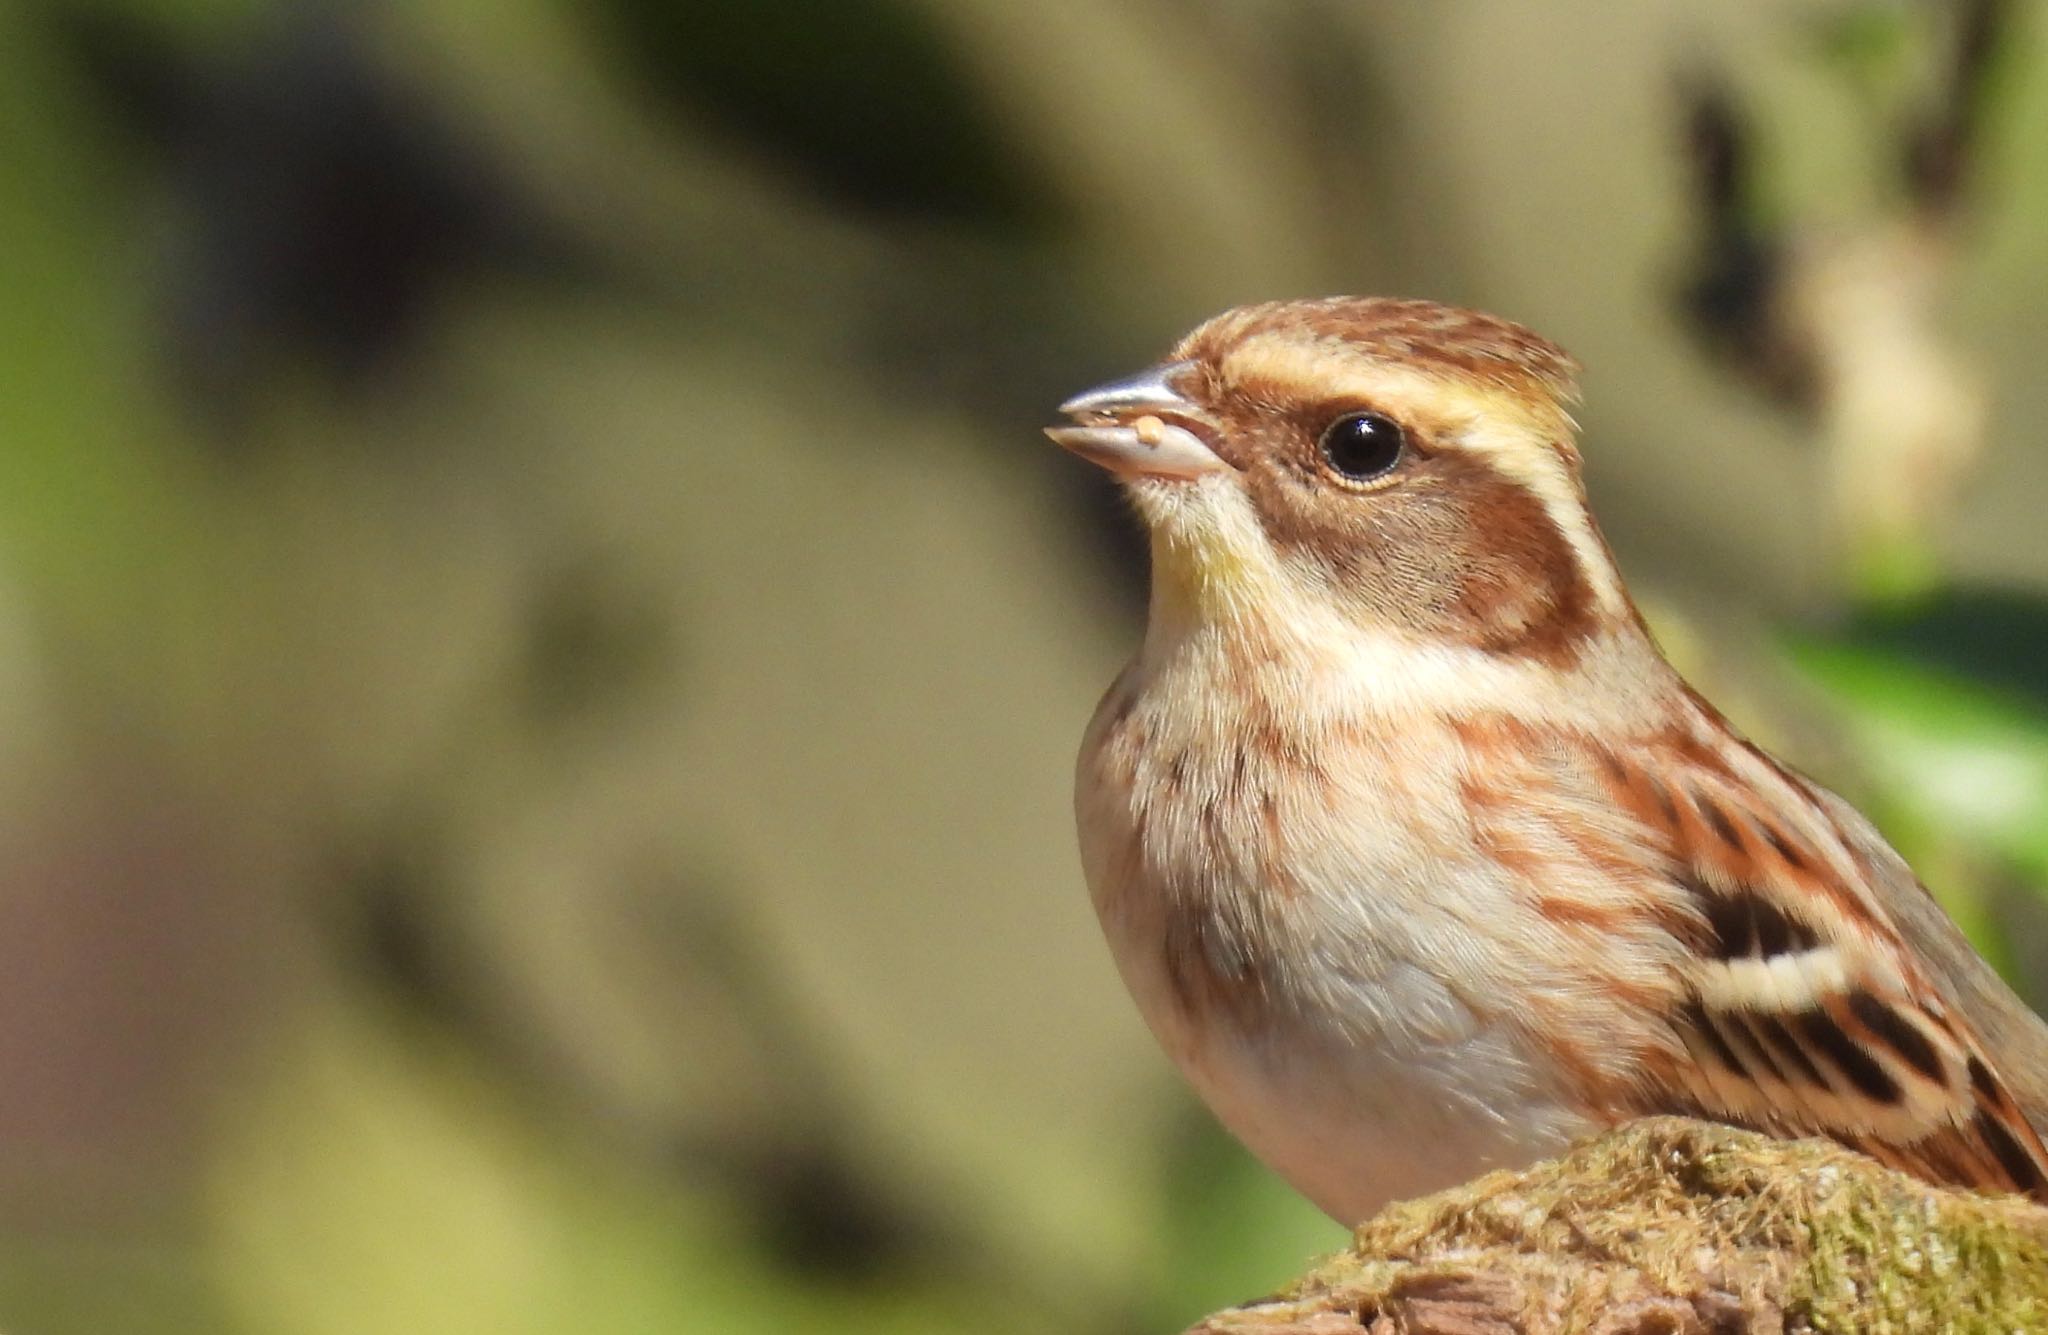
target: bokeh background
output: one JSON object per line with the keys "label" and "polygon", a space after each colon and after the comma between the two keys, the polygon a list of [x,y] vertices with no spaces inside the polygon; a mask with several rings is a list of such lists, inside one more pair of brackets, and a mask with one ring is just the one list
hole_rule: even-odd
{"label": "bokeh background", "polygon": [[1072,750],[1142,617],[1143,555],[1107,483],[1037,434],[1062,397],[1152,360],[1184,327],[1238,301],[1346,291],[1423,295],[1490,308],[1549,332],[1586,362],[1589,482],[1619,554],[1669,648],[1747,728],[1866,805],[2021,986],[2047,979],[2048,771],[2048,24],[2031,4],[1726,0],[1714,7],[1508,0],[19,0],[0,11],[0,1330],[44,1332],[1152,1332],[1265,1290],[1342,1237],[1221,1137],[1178,1087],[1121,994],[1081,889],[1067,810]]}

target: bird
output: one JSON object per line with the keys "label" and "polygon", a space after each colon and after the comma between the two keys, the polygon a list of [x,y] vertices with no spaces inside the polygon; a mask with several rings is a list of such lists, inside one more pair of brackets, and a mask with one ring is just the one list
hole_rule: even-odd
{"label": "bird", "polygon": [[1855,807],[1750,742],[1667,662],[1631,598],[1587,502],[1574,417],[1579,366],[1558,345],[1504,318],[1416,299],[1336,297],[1246,305],[1202,323],[1152,368],[1069,399],[1049,437],[1114,476],[1149,535],[1149,608],[1141,642],[1088,723],[1076,768],[1075,815],[1088,890],[1122,979],[1159,1043],[1227,1130],[1340,1224],[1496,1169],[1524,1166],[1642,1116],[1692,1116],[1785,1138],[1826,1137],[1929,1182],[2048,1199],[2048,1031],[1974,950],[1903,859]]}

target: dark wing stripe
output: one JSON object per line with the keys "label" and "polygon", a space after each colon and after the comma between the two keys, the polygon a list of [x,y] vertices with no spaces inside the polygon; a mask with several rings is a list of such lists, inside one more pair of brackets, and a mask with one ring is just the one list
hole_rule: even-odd
{"label": "dark wing stripe", "polygon": [[1801,1030],[1856,1087],[1866,1097],[1889,1106],[1899,1103],[1903,1091],[1890,1074],[1855,1042],[1825,1011],[1811,1009],[1800,1013],[1796,1018]]}
{"label": "dark wing stripe", "polygon": [[1696,804],[1718,838],[1733,851],[1741,853],[1744,849],[1732,817],[1722,806],[1710,798],[1703,795],[1695,794]]}
{"label": "dark wing stripe", "polygon": [[1986,1111],[1979,1109],[1971,1123],[1980,1137],[1990,1148],[2017,1189],[2026,1193],[2038,1195],[2048,1186],[2048,1182],[2033,1155],[2015,1139],[2008,1128]]}
{"label": "dark wing stripe", "polygon": [[1762,1037],[1782,1060],[1784,1066],[1796,1069],[1808,1083],[1830,1093],[1834,1089],[1822,1071],[1777,1016],[1763,1013],[1745,1012],[1744,1016],[1750,1028]]}
{"label": "dark wing stripe", "polygon": [[1914,1024],[1868,991],[1859,990],[1849,993],[1848,1004],[1856,1019],[1880,1041],[1931,1081],[1945,1088],[1948,1082],[1946,1070],[1939,1055],[1930,1041]]}
{"label": "dark wing stripe", "polygon": [[1774,825],[1767,824],[1762,827],[1765,838],[1780,857],[1795,871],[1806,872],[1810,870],[1810,865],[1804,853],[1779,829]]}
{"label": "dark wing stripe", "polygon": [[1767,1075],[1781,1084],[1790,1085],[1790,1081],[1753,1031],[1737,1016],[1729,1016],[1725,1027],[1720,1032],[1730,1047],[1738,1050],[1745,1060],[1741,1063],[1752,1073],[1752,1081],[1756,1074]]}
{"label": "dark wing stripe", "polygon": [[1701,1003],[1695,999],[1684,1004],[1684,1019],[1688,1026],[1705,1041],[1715,1057],[1728,1072],[1746,1079],[1750,1076],[1747,1068],[1720,1033]]}
{"label": "dark wing stripe", "polygon": [[1745,886],[1722,892],[1695,875],[1681,878],[1681,884],[1705,919],[1712,938],[1707,947],[1712,958],[1722,961],[1748,957],[1764,958],[1818,949],[1822,943],[1818,932],[1808,924],[1791,916],[1766,897]]}
{"label": "dark wing stripe", "polygon": [[1760,955],[1766,959],[1793,951],[1798,940],[1797,950],[1811,949],[1817,942],[1809,932],[1805,939],[1801,940],[1793,922],[1781,909],[1758,896],[1750,894],[1745,896],[1752,906],[1752,915],[1755,921]]}
{"label": "dark wing stripe", "polygon": [[1701,908],[1713,937],[1713,957],[1722,960],[1742,957],[1751,953],[1753,946],[1753,915],[1748,911],[1742,898],[1719,894],[1697,880],[1687,879],[1686,888]]}
{"label": "dark wing stripe", "polygon": [[2010,1099],[2003,1087],[1980,1058],[1974,1054],[1968,1059],[1967,1068],[1974,1094],[1980,1101],[2002,1109],[2010,1106]]}

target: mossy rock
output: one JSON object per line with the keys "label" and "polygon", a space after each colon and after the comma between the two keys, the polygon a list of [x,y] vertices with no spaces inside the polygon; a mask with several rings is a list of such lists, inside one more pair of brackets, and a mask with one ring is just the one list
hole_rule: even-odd
{"label": "mossy rock", "polygon": [[1653,1119],[1631,1125],[1524,1171],[1495,1173],[1439,1195],[1391,1207],[1358,1229],[1352,1250],[1324,1261],[1284,1294],[1210,1317],[1193,1330],[1207,1335],[1550,1335],[1576,1331],[1609,1335],[1881,1335],[1888,1332],[2048,1332],[2048,1211],[2019,1198],[1982,1196],[1934,1188],[1829,1142],[1775,1140],[1727,1127],[1678,1119]]}

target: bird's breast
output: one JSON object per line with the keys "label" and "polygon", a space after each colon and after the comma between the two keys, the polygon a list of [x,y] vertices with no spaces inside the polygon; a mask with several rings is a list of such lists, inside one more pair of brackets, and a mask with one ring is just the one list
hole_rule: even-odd
{"label": "bird's breast", "polygon": [[1463,832],[1455,732],[1425,718],[1303,728],[1270,699],[1189,702],[1130,673],[1106,697],[1083,747],[1076,806],[1091,893],[1121,972],[1150,1027],[1205,1100],[1250,1148],[1326,1209],[1349,1222],[1387,1198],[1454,1182],[1495,1164],[1525,1161],[1587,1128],[1558,1095],[1490,977],[1510,977],[1515,897]]}
{"label": "bird's breast", "polygon": [[[1183,702],[1171,691],[1145,690],[1128,674],[1105,700],[1083,748],[1076,807],[1091,891],[1119,959],[1138,966],[1191,1024],[1231,1024],[1250,1033],[1270,1024],[1318,1020],[1384,1040],[1408,1026],[1440,1037],[1451,1013],[1470,1013],[1438,996],[1402,1006],[1403,977],[1438,971],[1430,963],[1465,913],[1484,913],[1489,898],[1506,899],[1462,830],[1454,733],[1420,718],[1399,726],[1378,722],[1306,729],[1265,700]],[[1372,995],[1383,980],[1394,996],[1385,1002]]]}

